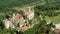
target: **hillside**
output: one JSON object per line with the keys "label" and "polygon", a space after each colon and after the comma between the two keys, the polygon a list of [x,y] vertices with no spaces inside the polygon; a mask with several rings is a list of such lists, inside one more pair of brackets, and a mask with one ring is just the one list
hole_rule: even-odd
{"label": "hillside", "polygon": [[0,0],[0,10],[6,8],[11,7],[9,8],[14,7],[21,6],[33,3],[40,1],[42,0]]}
{"label": "hillside", "polygon": [[[20,34],[55,34],[56,33],[55,30],[56,28],[55,28],[56,26],[55,26],[55,23],[60,23],[60,0],[0,0],[0,34],[17,34],[20,33]],[[30,18],[32,18],[31,21]],[[52,29],[52,28],[54,28]],[[59,26],[60,26],[60,25]],[[54,29],[54,30],[53,29]],[[58,29],[59,30],[59,29]]]}
{"label": "hillside", "polygon": [[[47,3],[44,5],[48,6],[53,6],[57,5],[55,6],[60,6],[59,4],[60,2],[60,0],[0,0],[0,10],[3,10],[9,8],[16,7],[20,7],[26,5],[30,4],[28,5],[32,4],[33,6],[33,3],[39,2],[43,3],[41,2],[43,1]],[[46,5],[46,4],[47,4],[48,5]]]}

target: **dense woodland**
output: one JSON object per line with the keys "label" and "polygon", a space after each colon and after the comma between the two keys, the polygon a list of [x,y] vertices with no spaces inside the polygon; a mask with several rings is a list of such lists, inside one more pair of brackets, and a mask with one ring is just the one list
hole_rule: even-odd
{"label": "dense woodland", "polygon": [[[10,30],[5,29],[2,23],[2,20],[6,18],[5,17],[6,15],[11,16],[13,15],[10,15],[17,12],[21,13],[21,10],[20,12],[16,10],[15,10],[11,8],[17,7],[21,7],[21,6],[33,3],[40,1],[43,1],[41,0],[0,0],[0,34],[7,34],[8,31],[8,34],[14,34],[16,32],[15,29],[8,29]],[[55,10],[60,10],[60,0],[42,0],[47,3],[43,5],[39,5],[35,7],[34,6],[35,13],[35,18],[40,19],[36,17],[37,16],[39,16],[39,14],[43,14],[44,16],[55,17],[53,16],[58,16],[60,13],[60,12],[55,12]],[[42,32],[46,33],[45,32],[44,30],[46,29],[43,30],[42,28],[44,28],[41,26],[44,26],[46,22],[45,20],[41,21],[41,22],[39,21],[40,23],[35,25],[34,26],[34,27],[26,31],[20,33],[23,34],[44,34]],[[53,34],[55,33],[51,33],[53,32],[51,30],[49,34]],[[51,25],[47,25],[50,27],[52,27],[52,24],[49,24]],[[41,24],[41,23],[42,22],[44,24]]]}

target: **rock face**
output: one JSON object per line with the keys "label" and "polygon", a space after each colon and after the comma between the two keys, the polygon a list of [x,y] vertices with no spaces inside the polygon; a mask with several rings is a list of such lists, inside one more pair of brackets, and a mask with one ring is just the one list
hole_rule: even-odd
{"label": "rock face", "polygon": [[34,19],[34,12],[31,12],[27,17],[30,21],[33,17]]}
{"label": "rock face", "polygon": [[56,28],[56,29],[60,29],[60,24],[55,24]]}
{"label": "rock face", "polygon": [[21,9],[23,12],[25,17],[29,19],[30,21],[33,17],[34,19],[34,8],[28,7],[27,8],[23,8]]}
{"label": "rock face", "polygon": [[[22,23],[23,25],[25,21],[24,18],[19,14],[15,14],[17,15],[13,15],[12,18],[7,19],[3,20],[3,23],[6,29],[7,28],[8,30],[9,26],[11,28],[19,27],[17,26],[21,27]],[[18,26],[18,24],[19,24],[19,25]]]}
{"label": "rock face", "polygon": [[3,20],[5,28],[9,29],[9,26],[11,28],[15,28],[14,24],[10,21],[8,19],[4,19],[6,20]]}
{"label": "rock face", "polygon": [[22,28],[22,26],[24,29],[28,29],[30,27],[24,26],[24,28],[23,25],[25,25],[26,20],[28,23],[28,20],[30,20],[34,18],[34,8],[28,7],[26,8],[22,8],[21,10],[23,11],[23,15],[19,13],[13,14],[14,15],[10,18],[9,19],[9,20],[3,22],[6,24],[4,24],[6,28],[10,28],[8,27],[13,28],[17,27]]}
{"label": "rock face", "polygon": [[60,34],[60,30],[58,29],[56,29],[54,30],[55,34]]}
{"label": "rock face", "polygon": [[7,28],[9,28],[9,24],[10,20],[9,22],[6,18],[5,20],[3,20],[5,28],[9,29]]}
{"label": "rock face", "polygon": [[17,13],[15,16],[14,15],[12,19],[14,20],[12,21],[14,24],[15,25],[18,27],[22,27],[24,24],[25,20],[22,15]]}
{"label": "rock face", "polygon": [[15,8],[12,8],[18,11],[23,11],[23,13],[24,17],[29,19],[30,20],[34,18],[34,7],[24,7],[20,8],[19,7]]}
{"label": "rock face", "polygon": [[60,24],[54,24],[55,26],[55,28],[51,28],[52,30],[52,32],[53,30],[55,34],[60,34]]}

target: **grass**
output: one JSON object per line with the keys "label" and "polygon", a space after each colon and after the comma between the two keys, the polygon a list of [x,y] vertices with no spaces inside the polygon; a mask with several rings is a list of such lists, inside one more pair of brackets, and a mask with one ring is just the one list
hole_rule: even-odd
{"label": "grass", "polygon": [[50,17],[46,16],[45,18],[46,20],[50,20],[55,23],[60,23],[60,15],[52,17]]}

